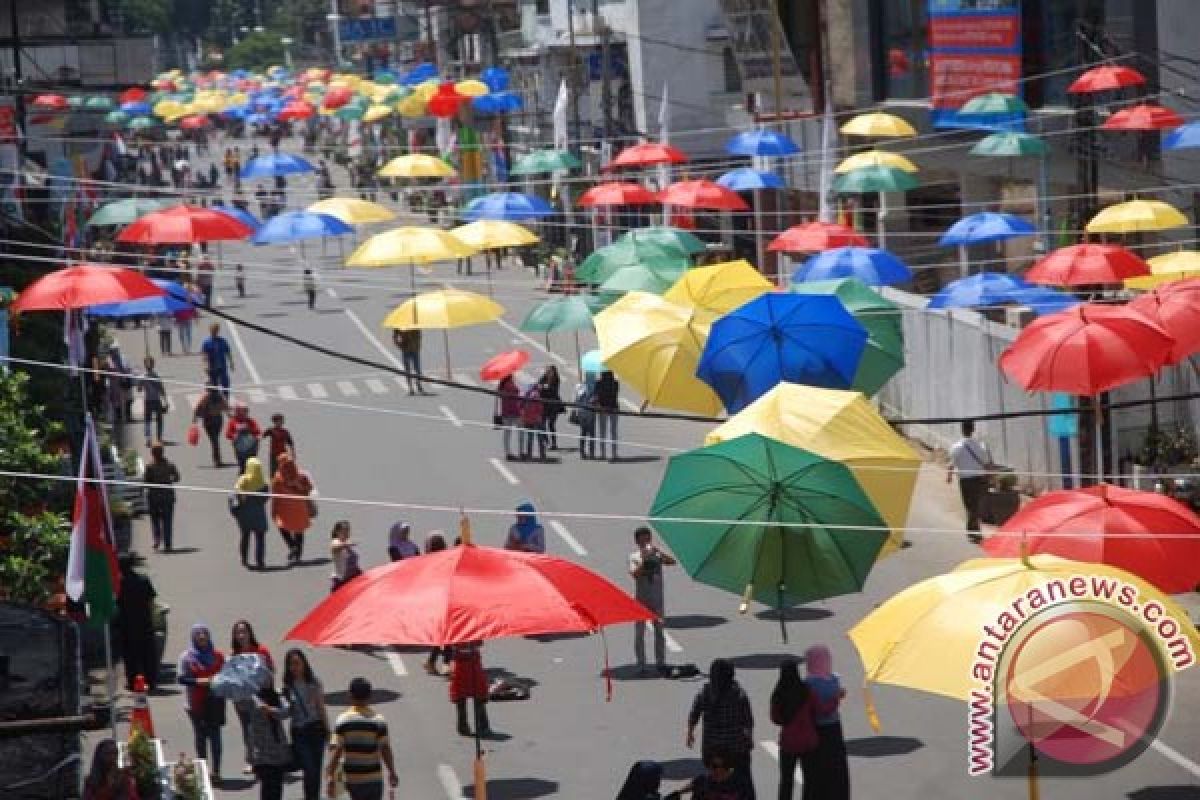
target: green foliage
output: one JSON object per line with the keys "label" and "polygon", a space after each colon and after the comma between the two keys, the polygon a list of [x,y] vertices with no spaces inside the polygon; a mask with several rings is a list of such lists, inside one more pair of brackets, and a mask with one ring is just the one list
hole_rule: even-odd
{"label": "green foliage", "polygon": [[144,32],[153,33],[168,33],[171,29],[171,6],[168,0],[122,0],[121,4],[127,29],[132,33]]}
{"label": "green foliage", "polygon": [[228,69],[262,70],[271,65],[284,63],[285,49],[280,40],[281,34],[269,30],[259,33],[251,33],[228,50],[225,57],[225,64]]}
{"label": "green foliage", "polygon": [[134,727],[128,739],[127,754],[130,769],[140,797],[158,797],[160,793],[159,774],[154,747],[151,741],[139,727]]}
{"label": "green foliage", "polygon": [[7,510],[0,519],[0,593],[6,600],[43,607],[50,602],[65,574],[70,535],[69,524],[64,515],[49,512],[27,515]]}
{"label": "green foliage", "polygon": [[1144,466],[1162,467],[1194,463],[1198,456],[1198,448],[1195,436],[1189,428],[1181,425],[1161,431],[1153,428],[1148,430],[1142,448],[1137,457],[1136,462]]}

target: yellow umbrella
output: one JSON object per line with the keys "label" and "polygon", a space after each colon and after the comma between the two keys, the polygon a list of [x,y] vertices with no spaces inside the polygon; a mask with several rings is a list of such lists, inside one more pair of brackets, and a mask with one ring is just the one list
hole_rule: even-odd
{"label": "yellow umbrella", "polygon": [[426,115],[426,105],[427,101],[415,93],[413,93],[403,98],[395,104],[395,109],[401,116],[409,118],[418,118]]}
{"label": "yellow umbrella", "polygon": [[469,79],[460,81],[455,84],[455,91],[462,96],[474,98],[486,95],[491,91],[488,85],[481,81],[476,79]]}
{"label": "yellow umbrella", "polygon": [[1147,262],[1151,268],[1151,275],[1125,279],[1124,284],[1127,288],[1147,291],[1164,284],[1185,279],[1200,277],[1200,252],[1183,250],[1150,258]]}
{"label": "yellow umbrella", "polygon": [[414,153],[396,157],[387,163],[377,174],[383,177],[422,178],[452,177],[457,174],[453,167],[440,158],[430,155],[418,153]]}
{"label": "yellow umbrella", "polygon": [[448,329],[493,322],[501,317],[505,310],[501,305],[482,295],[457,289],[446,289],[420,294],[406,301],[392,311],[383,322],[383,326],[400,330],[423,329],[442,329],[445,346],[446,376],[451,378],[451,368]]}
{"label": "yellow umbrella", "polygon": [[1163,230],[1186,226],[1190,224],[1186,216],[1172,206],[1161,201],[1139,199],[1117,204],[1104,209],[1094,216],[1085,229],[1090,233],[1112,233],[1121,234]]}
{"label": "yellow umbrella", "polygon": [[869,113],[857,115],[842,125],[840,132],[851,135],[878,137],[912,137],[917,135],[916,130],[905,120],[897,116],[882,112]]}
{"label": "yellow umbrella", "polygon": [[501,248],[525,246],[537,243],[540,239],[536,234],[521,225],[507,221],[483,219],[455,228],[450,232],[458,239],[479,251]]}
{"label": "yellow umbrella", "polygon": [[663,299],[682,305],[694,307],[715,317],[728,312],[771,290],[774,285],[762,276],[749,262],[740,259],[689,270],[663,295]]}
{"label": "yellow umbrella", "polygon": [[364,114],[362,120],[367,123],[372,123],[382,120],[391,115],[393,111],[391,107],[380,104],[370,106]]}
{"label": "yellow umbrella", "polygon": [[307,210],[312,212],[329,214],[348,224],[355,225],[389,221],[397,216],[392,211],[380,204],[356,198],[335,197],[320,201],[310,205]]}
{"label": "yellow umbrella", "polygon": [[710,316],[646,292],[630,291],[612,305],[595,315],[594,322],[603,362],[626,383],[636,389],[649,405],[712,416],[720,412],[722,404],[711,388],[696,377],[695,373],[710,327]]}
{"label": "yellow umbrella", "polygon": [[183,104],[177,101],[167,100],[162,100],[154,105],[152,110],[155,115],[164,119],[181,115],[185,108]]}
{"label": "yellow umbrella", "polygon": [[414,87],[413,95],[420,97],[422,102],[426,103],[436,94],[440,87],[438,80],[429,80],[421,83]]}
{"label": "yellow umbrella", "polygon": [[415,265],[468,257],[477,251],[446,231],[437,228],[419,227],[400,227],[371,237],[356,249],[346,262],[349,267],[383,267],[409,264],[412,284],[415,288]]}
{"label": "yellow umbrella", "polygon": [[705,444],[714,444],[750,433],[757,433],[845,464],[853,473],[861,486],[892,531],[880,554],[880,558],[898,550],[902,544],[911,502],[922,461],[919,456],[888,424],[861,393],[812,387],[784,382],[778,385],[707,435]]}
{"label": "yellow umbrella", "polygon": [[884,167],[896,169],[911,173],[915,173],[919,171],[915,164],[902,155],[880,150],[872,150],[867,152],[854,155],[843,160],[834,170],[836,174],[842,174],[866,167]]}

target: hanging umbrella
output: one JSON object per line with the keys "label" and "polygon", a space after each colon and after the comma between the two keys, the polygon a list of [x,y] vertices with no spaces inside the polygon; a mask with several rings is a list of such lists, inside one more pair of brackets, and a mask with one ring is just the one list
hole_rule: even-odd
{"label": "hanging umbrella", "polygon": [[902,544],[910,507],[922,462],[920,455],[884,420],[868,400],[858,392],[826,389],[783,382],[706,435],[705,444],[712,445],[750,434],[758,434],[845,465],[851,470],[863,490],[892,532],[880,555],[886,555],[899,549]]}
{"label": "hanging umbrella", "polygon": [[1153,257],[1147,261],[1151,274],[1127,279],[1124,286],[1131,289],[1148,290],[1158,286],[1185,279],[1200,277],[1200,251],[1178,251]]}
{"label": "hanging umbrella", "polygon": [[867,331],[834,296],[811,296],[772,293],[760,296],[720,318],[713,325],[696,371],[697,376],[711,386],[731,413],[736,413],[782,381],[832,388],[848,388],[853,381],[867,340]]}
{"label": "hanging umbrella", "polygon": [[484,219],[513,221],[517,222],[537,219],[551,215],[555,212],[546,201],[536,195],[508,192],[500,192],[481,196],[471,201],[464,210],[462,217],[470,222]]}
{"label": "hanging umbrella", "polygon": [[958,308],[991,307],[1011,302],[1011,293],[1033,288],[1018,276],[1005,273],[982,272],[947,283],[932,299],[926,308],[940,310]]}
{"label": "hanging umbrella", "polygon": [[442,159],[435,156],[418,153],[412,153],[394,158],[377,172],[382,177],[405,178],[432,178],[455,177],[457,173],[452,166]]}
{"label": "hanging umbrella", "polygon": [[756,170],[748,167],[735,169],[727,172],[718,177],[716,183],[720,186],[735,192],[754,191],[786,188],[783,178],[776,174],[768,171]]}
{"label": "hanging umbrella", "polygon": [[1134,200],[1117,204],[1104,209],[1094,216],[1085,227],[1088,233],[1117,233],[1121,234],[1156,231],[1186,226],[1190,224],[1186,216],[1170,205],[1161,201],[1145,200]]}
{"label": "hanging umbrella", "polygon": [[112,125],[124,125],[129,119],[129,115],[125,112],[118,110],[111,111],[105,115],[105,122]]}
{"label": "hanging umbrella", "polygon": [[77,264],[47,274],[36,280],[19,293],[11,308],[14,313],[33,311],[60,311],[78,309],[105,303],[114,303],[162,295],[164,291],[137,271],[103,265]]}
{"label": "hanging umbrella", "polygon": [[253,231],[257,231],[262,225],[261,221],[256,218],[252,213],[235,206],[213,205],[211,209],[231,217],[247,226]]}
{"label": "hanging umbrella", "polygon": [[1033,224],[1022,218],[1012,214],[991,212],[981,212],[963,217],[951,226],[938,241],[939,246],[962,246],[999,241],[1026,236],[1036,235],[1037,229]]}
{"label": "hanging umbrella", "polygon": [[174,281],[159,279],[151,279],[152,283],[161,290],[162,294],[123,301],[89,306],[86,311],[90,316],[114,318],[124,318],[142,316],[155,316],[165,314],[172,314],[194,308],[187,290],[180,284]]}
{"label": "hanging umbrella", "polygon": [[658,267],[639,264],[618,269],[597,287],[601,292],[620,293],[636,291],[662,295],[684,276],[687,267],[681,266],[664,266]]}
{"label": "hanging umbrella", "polygon": [[720,411],[721,402],[708,386],[696,377],[696,370],[709,330],[708,315],[698,315],[694,309],[669,302],[655,295],[632,290],[607,308],[595,314],[594,321],[603,364],[617,374],[622,382],[639,392],[647,405],[712,416]]}
{"label": "hanging umbrella", "polygon": [[1016,115],[1028,113],[1030,107],[1020,98],[1011,94],[995,92],[988,92],[971,98],[958,110],[958,114],[970,116]]}
{"label": "hanging umbrella", "polygon": [[1103,484],[1074,490],[1052,491],[1041,495],[1022,507],[1002,525],[998,533],[985,539],[983,549],[993,557],[1014,557],[1023,554],[1048,554],[1083,562],[1101,563],[1131,572],[1170,595],[1190,591],[1200,584],[1200,519],[1183,503],[1155,492],[1139,491]]}
{"label": "hanging umbrella", "polygon": [[392,115],[393,109],[387,105],[377,104],[369,107],[363,115],[362,120],[367,123],[372,123],[381,121]]}
{"label": "hanging umbrella", "polygon": [[1028,282],[1056,286],[1096,285],[1121,283],[1125,279],[1148,275],[1150,271],[1149,265],[1133,252],[1117,245],[1091,244],[1079,244],[1058,249],[1043,257],[1028,270],[1025,277]]}
{"label": "hanging umbrella", "polygon": [[1163,140],[1163,150],[1179,150],[1200,147],[1200,121],[1193,121],[1183,125],[1170,132]]}
{"label": "hanging umbrella", "polygon": [[353,228],[335,216],[308,211],[287,211],[273,216],[258,230],[250,240],[254,245],[284,244],[329,236],[335,236],[353,232]]}
{"label": "hanging umbrella", "polygon": [[867,331],[868,339],[852,383],[852,388],[869,396],[875,395],[905,364],[904,334],[900,308],[855,278],[846,278],[837,280],[800,283],[791,285],[789,291],[796,294],[835,295],[847,310]]}
{"label": "hanging umbrella", "polygon": [[792,140],[784,134],[764,129],[756,130],[738,133],[727,142],[725,147],[727,152],[733,155],[754,156],[770,156],[775,157],[791,155],[800,152],[799,146]]}
{"label": "hanging umbrella", "polygon": [[886,167],[863,167],[837,176],[833,183],[834,191],[841,193],[873,193],[906,191],[918,187],[918,182],[912,175],[902,170]]}
{"label": "hanging umbrella", "polygon": [[860,591],[887,537],[886,524],[845,465],[757,434],[748,434],[713,445],[672,456],[650,511],[651,522],[667,542],[688,574],[697,580],[778,609]]}
{"label": "hanging umbrella", "polygon": [[860,169],[875,167],[898,170],[908,173],[915,173],[919,171],[915,164],[905,157],[899,154],[878,150],[869,151],[850,156],[840,162],[834,169],[835,174],[841,175]]}
{"label": "hanging umbrella", "polygon": [[530,361],[530,355],[526,350],[515,349],[497,354],[484,363],[480,370],[479,375],[481,380],[491,382],[498,381],[515,373],[525,366]]}
{"label": "hanging umbrella", "polygon": [[1041,316],[1055,313],[1069,309],[1079,305],[1082,301],[1073,295],[1047,288],[1034,286],[1029,288],[1011,291],[1008,295],[1008,303],[1029,307],[1036,315]]}
{"label": "hanging umbrella", "polygon": [[768,246],[769,251],[796,253],[813,253],[831,249],[847,247],[869,247],[868,240],[852,228],[840,224],[823,222],[812,222],[791,227],[775,238]]}
{"label": "hanging umbrella", "polygon": [[144,130],[157,127],[160,124],[155,119],[145,116],[132,118],[127,124],[128,128],[135,131]]}
{"label": "hanging umbrella", "polygon": [[716,183],[706,180],[691,180],[673,183],[659,193],[659,201],[664,204],[677,207],[738,211],[750,211],[749,206],[734,192]]}
{"label": "hanging umbrella", "polygon": [[543,301],[533,308],[521,323],[520,331],[544,333],[549,349],[549,334],[553,332],[573,332],[576,352],[576,361],[580,363],[580,372],[584,372],[580,350],[579,331],[593,329],[592,310],[584,299],[576,295],[551,298]]}
{"label": "hanging umbrella", "polygon": [[890,285],[904,282],[912,279],[912,273],[897,257],[882,249],[858,247],[841,247],[824,251],[811,257],[794,273],[791,280],[795,283],[853,277],[870,286]]}
{"label": "hanging umbrella", "polygon": [[308,206],[306,211],[332,216],[349,225],[359,225],[390,221],[396,217],[395,213],[381,204],[357,198],[341,197],[335,197],[319,201]]}
{"label": "hanging umbrella", "polygon": [[916,131],[909,123],[897,116],[882,112],[875,112],[857,115],[842,125],[840,129],[844,134],[868,137],[912,137],[917,135]]}
{"label": "hanging umbrella", "polygon": [[576,279],[585,283],[602,283],[622,268],[636,266],[664,269],[676,267],[686,269],[691,263],[689,254],[669,243],[630,239],[618,241],[596,250],[582,262],[576,271]]}
{"label": "hanging umbrella", "polygon": [[217,241],[235,241],[244,239],[254,233],[250,227],[226,214],[210,209],[184,205],[178,205],[144,215],[123,229],[117,236],[117,241],[122,243],[158,245],[167,244],[187,244]]}
{"label": "hanging umbrella", "polygon": [[632,183],[603,183],[584,191],[576,203],[582,208],[597,207],[637,205],[655,205],[660,202],[657,195],[641,185]]}
{"label": "hanging umbrella", "polygon": [[477,251],[447,231],[425,227],[400,227],[371,237],[356,249],[345,262],[348,267],[383,267],[409,265],[411,285],[415,288],[415,265],[469,257]]}
{"label": "hanging umbrella", "polygon": [[580,370],[583,375],[598,375],[605,371],[607,367],[604,363],[600,350],[594,349],[583,354],[580,360]]}
{"label": "hanging umbrella", "polygon": [[1085,72],[1068,86],[1067,92],[1074,94],[1091,93],[1105,91],[1113,91],[1128,87],[1145,85],[1146,79],[1142,74],[1133,68],[1116,65],[1108,65],[1091,68]]}
{"label": "hanging umbrella", "polygon": [[656,142],[646,142],[626,148],[619,153],[604,169],[628,168],[642,168],[662,164],[675,164],[688,162],[688,158],[683,152],[669,145]]}
{"label": "hanging umbrella", "polygon": [[103,95],[95,95],[87,98],[85,102],[85,108],[96,111],[109,111],[113,109],[114,103],[110,97]]}
{"label": "hanging umbrella", "polygon": [[458,239],[479,251],[502,248],[519,247],[535,244],[541,240],[536,234],[521,225],[501,220],[483,219],[455,228],[450,232]]}
{"label": "hanging umbrella", "polygon": [[528,175],[543,174],[582,168],[582,163],[577,156],[567,150],[537,150],[520,157],[509,171],[511,175]]}
{"label": "hanging umbrella", "polygon": [[749,263],[741,259],[688,270],[664,295],[664,299],[678,304],[692,307],[715,317],[728,312],[772,290],[774,285]]}
{"label": "hanging umbrella", "polygon": [[162,209],[166,205],[165,201],[156,199],[135,197],[106,203],[98,209],[86,222],[86,226],[128,225],[145,214]]}
{"label": "hanging umbrella", "polygon": [[382,324],[386,327],[400,330],[419,329],[448,329],[492,322],[503,316],[504,308],[487,297],[467,291],[455,289],[445,289],[421,294],[409,299],[391,311]]}
{"label": "hanging umbrella", "polygon": [[193,115],[184,117],[179,121],[178,125],[181,130],[198,130],[205,129],[211,126],[211,122],[207,116],[203,115]]}
{"label": "hanging umbrella", "polygon": [[1142,104],[1119,110],[1110,116],[1101,127],[1105,130],[1134,131],[1153,131],[1170,130],[1183,125],[1184,120],[1179,114],[1168,108],[1153,104]]}
{"label": "hanging umbrella", "polygon": [[1032,134],[1013,132],[997,132],[987,136],[974,145],[969,152],[973,155],[984,156],[1007,157],[1044,156],[1049,151],[1043,140]]}
{"label": "hanging umbrella", "polygon": [[1127,307],[1141,314],[1164,330],[1174,339],[1166,364],[1177,364],[1200,351],[1200,279],[1189,279],[1154,289],[1130,301]]}
{"label": "hanging umbrella", "polygon": [[[277,119],[281,121],[292,121],[309,119],[317,113],[316,107],[310,102],[303,100],[292,100],[284,105],[282,109],[276,114]],[[248,177],[243,174],[243,178]]]}
{"label": "hanging umbrella", "polygon": [[707,248],[704,242],[691,233],[681,229],[667,226],[650,226],[627,231],[615,240],[614,244],[631,243],[635,245],[644,244],[656,244],[679,250],[685,254],[692,255],[705,252]]}
{"label": "hanging umbrella", "polygon": [[311,163],[302,157],[284,153],[274,153],[259,156],[251,159],[241,168],[240,177],[244,180],[281,176],[314,172],[315,168]]}
{"label": "hanging umbrella", "polygon": [[274,681],[273,676],[263,656],[256,653],[233,654],[226,660],[217,674],[212,676],[209,690],[218,697],[236,701],[248,701],[257,696],[264,687],[272,686]]}

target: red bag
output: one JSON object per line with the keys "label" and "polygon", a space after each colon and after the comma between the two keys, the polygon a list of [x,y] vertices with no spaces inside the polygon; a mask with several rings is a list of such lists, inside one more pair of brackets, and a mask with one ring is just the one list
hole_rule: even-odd
{"label": "red bag", "polygon": [[194,446],[198,444],[199,440],[199,429],[197,424],[194,423],[189,426],[186,436],[188,445]]}
{"label": "red bag", "polygon": [[810,693],[802,707],[796,711],[792,718],[783,725],[780,734],[779,746],[781,751],[789,754],[798,755],[809,753],[818,746],[818,734],[815,723],[815,697]]}

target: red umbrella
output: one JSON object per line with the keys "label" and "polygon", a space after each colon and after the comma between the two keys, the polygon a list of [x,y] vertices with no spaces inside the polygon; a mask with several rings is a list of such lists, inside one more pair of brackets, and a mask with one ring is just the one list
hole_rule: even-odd
{"label": "red umbrella", "polygon": [[647,167],[660,164],[669,164],[684,163],[688,161],[688,157],[681,151],[667,144],[655,142],[647,142],[626,148],[617,155],[604,169]]}
{"label": "red umbrella", "polygon": [[350,102],[353,96],[353,91],[348,87],[338,86],[328,90],[323,98],[322,105],[325,109],[331,110],[340,108]]}
{"label": "red umbrella", "polygon": [[286,103],[276,116],[280,120],[303,120],[312,117],[316,112],[315,107],[309,102],[302,100],[294,100]]}
{"label": "red umbrella", "polygon": [[32,104],[35,108],[47,110],[64,110],[68,108],[68,102],[65,96],[57,94],[43,94],[35,97]]}
{"label": "red umbrella", "polygon": [[185,205],[179,205],[143,216],[123,229],[116,239],[123,243],[146,244],[187,244],[214,241],[233,241],[243,239],[253,234],[253,230],[239,220],[215,210]]}
{"label": "red umbrella", "polygon": [[1167,363],[1174,341],[1166,331],[1137,312],[1121,306],[1108,306],[1089,303],[1039,318],[1025,328],[999,358],[999,365],[1004,372],[1027,390],[1057,391],[1082,396],[1094,396],[1127,383],[1150,376]]}
{"label": "red umbrella", "polygon": [[452,82],[443,82],[427,103],[427,109],[430,114],[439,118],[450,118],[456,115],[461,106],[469,99],[456,91],[455,86]]}
{"label": "red umbrella", "polygon": [[520,370],[530,359],[530,354],[526,351],[517,349],[500,353],[487,361],[480,370],[480,379],[487,381],[498,381]]}
{"label": "red umbrella", "polygon": [[1183,118],[1173,110],[1159,105],[1147,104],[1141,104],[1132,107],[1123,109],[1111,115],[1101,127],[1106,130],[1144,131],[1169,130],[1185,124]]}
{"label": "red umbrella", "polygon": [[1101,66],[1087,70],[1068,87],[1067,92],[1076,94],[1115,90],[1127,87],[1144,85],[1146,81],[1145,77],[1135,69],[1123,66]]}
{"label": "red umbrella", "polygon": [[1200,519],[1181,503],[1158,493],[1132,490],[1106,484],[1081,489],[1049,492],[1026,504],[1000,528],[1000,532],[983,542],[983,549],[992,557],[1014,557],[1023,554],[1052,554],[1078,561],[1107,564],[1132,572],[1169,594],[1188,591],[1200,584]]}
{"label": "red umbrella", "polygon": [[829,249],[845,247],[868,247],[869,243],[867,239],[852,228],[840,224],[823,222],[812,222],[791,227],[775,238],[768,246],[768,250],[783,252],[819,252]]}
{"label": "red umbrella", "polygon": [[692,208],[739,211],[748,211],[749,207],[736,192],[707,180],[678,181],[659,193],[659,200],[665,205]]}
{"label": "red umbrella", "polygon": [[578,206],[585,207],[619,206],[632,205],[655,205],[659,202],[655,194],[639,184],[620,182],[598,184],[584,192],[578,200]]}
{"label": "red umbrella", "polygon": [[1190,279],[1159,287],[1131,301],[1128,307],[1142,314],[1165,330],[1175,340],[1166,363],[1171,364],[1177,363],[1200,351],[1200,279]]}
{"label": "red umbrella", "polygon": [[1150,267],[1145,261],[1132,252],[1118,245],[1094,244],[1080,244],[1056,249],[1033,265],[1023,277],[1033,283],[1058,286],[1113,284],[1120,283],[1126,279],[1150,274]]}
{"label": "red umbrella", "polygon": [[210,124],[208,117],[204,115],[194,115],[185,117],[180,121],[179,128],[187,130],[195,130],[207,128]]}
{"label": "red umbrella", "polygon": [[147,91],[139,87],[132,87],[123,91],[119,95],[119,101],[121,104],[138,102],[145,100],[147,96]]}
{"label": "red umbrella", "polygon": [[84,308],[94,305],[126,301],[163,295],[164,291],[147,278],[133,270],[102,265],[78,264],[48,274],[36,280],[20,293],[12,305],[14,312],[39,311],[60,311]]}

